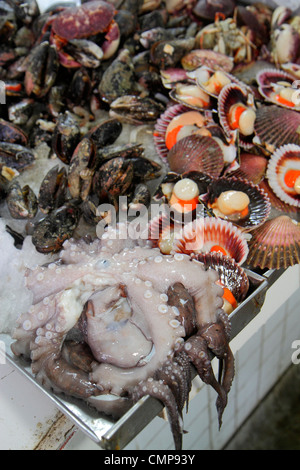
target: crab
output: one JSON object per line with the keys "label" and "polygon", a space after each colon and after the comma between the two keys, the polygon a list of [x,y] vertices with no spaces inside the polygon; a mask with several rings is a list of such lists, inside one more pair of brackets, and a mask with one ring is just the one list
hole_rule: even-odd
{"label": "crab", "polygon": [[[118,25],[114,20],[115,9],[111,4],[101,0],[94,0],[77,7],[71,8],[66,8],[59,12],[52,15],[45,24],[43,29],[43,33],[51,27],[50,39],[50,43],[55,45],[58,52],[60,63],[64,66],[70,68],[75,68],[84,65],[86,56],[91,57],[95,60],[93,67],[97,67],[101,60],[106,60],[113,56],[118,48],[120,40],[120,33]],[[101,46],[97,43],[91,39],[96,36],[99,36],[99,42],[102,40]]]}
{"label": "crab", "polygon": [[201,49],[210,49],[222,54],[233,57],[235,63],[246,62],[251,62],[253,59],[254,52],[257,48],[251,39],[252,31],[247,29],[247,27],[238,28],[235,14],[232,18],[226,18],[221,12],[215,15],[215,22],[204,27],[197,35],[196,39],[199,43]]}

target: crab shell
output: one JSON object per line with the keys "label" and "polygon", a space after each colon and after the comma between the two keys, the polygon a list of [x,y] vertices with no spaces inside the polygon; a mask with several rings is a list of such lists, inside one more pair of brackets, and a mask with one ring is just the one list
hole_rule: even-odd
{"label": "crab shell", "polygon": [[205,200],[209,208],[220,196],[220,195],[226,191],[238,191],[247,195],[250,201],[248,208],[248,214],[245,218],[241,218],[238,220],[231,220],[229,216],[218,216],[225,220],[229,220],[243,229],[248,231],[252,230],[265,222],[270,215],[271,207],[271,203],[267,195],[260,187],[245,179],[233,177],[230,178],[226,177],[222,177],[216,179],[209,185]]}
{"label": "crab shell", "polygon": [[272,156],[269,161],[267,171],[267,178],[270,186],[278,198],[285,203],[295,207],[300,208],[300,194],[296,191],[292,185],[287,182],[288,172],[295,172],[297,176],[296,179],[300,177],[300,146],[289,144],[279,148]]}
{"label": "crab shell", "polygon": [[[258,72],[256,79],[259,87],[259,91],[262,96],[266,101],[277,105],[284,108],[300,111],[299,89],[298,91],[296,87],[294,89],[295,78],[287,72],[281,70],[273,69],[266,69]],[[294,96],[293,101],[286,99],[280,95],[280,88],[284,83],[289,84],[294,91]]]}
{"label": "crab shell", "polygon": [[218,111],[220,123],[224,130],[230,142],[238,138],[239,145],[245,149],[251,149],[254,145],[252,141],[254,136],[254,130],[252,135],[243,135],[240,131],[237,136],[237,130],[232,128],[230,124],[229,117],[230,111],[234,105],[240,103],[247,108],[251,109],[256,112],[254,101],[254,97],[247,87],[243,87],[237,84],[229,84],[222,89],[218,98]]}
{"label": "crab shell", "polygon": [[115,10],[112,4],[99,0],[96,0],[85,3],[79,7],[67,8],[60,13],[54,20],[52,28],[55,34],[66,40],[85,38],[106,31],[113,19],[115,12]]}

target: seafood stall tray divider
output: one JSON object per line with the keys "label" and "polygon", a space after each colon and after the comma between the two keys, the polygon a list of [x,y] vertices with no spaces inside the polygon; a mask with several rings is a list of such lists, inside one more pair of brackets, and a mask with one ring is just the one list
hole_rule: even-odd
{"label": "seafood stall tray divider", "polygon": [[[105,416],[81,400],[74,399],[63,395],[57,395],[45,389],[37,382],[32,374],[30,364],[21,358],[15,357],[11,352],[10,346],[13,341],[9,335],[0,334],[0,339],[5,345],[6,357],[10,363],[32,382],[45,394],[52,400],[59,410],[63,412],[75,425],[95,442],[103,449],[110,450],[119,450],[123,449],[163,410],[163,404],[156,399],[149,396],[144,397],[127,411],[121,418],[116,421],[112,418]],[[230,316],[232,327],[232,339],[240,333],[245,327],[261,310],[268,289],[282,274],[284,270],[274,270],[268,271],[262,275],[246,270],[250,281],[251,291],[247,298],[238,306]]]}

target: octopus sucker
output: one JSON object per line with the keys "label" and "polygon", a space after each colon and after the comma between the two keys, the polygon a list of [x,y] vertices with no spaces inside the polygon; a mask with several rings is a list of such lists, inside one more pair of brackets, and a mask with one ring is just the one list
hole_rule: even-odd
{"label": "octopus sucker", "polygon": [[[71,240],[65,242],[59,260],[26,273],[26,287],[32,294],[32,304],[28,311],[20,314],[13,336],[12,350],[17,357],[22,355],[31,360],[32,373],[46,389],[83,399],[100,411],[118,418],[135,402],[147,394],[161,401],[166,408],[176,449],[181,449],[183,429],[182,424],[182,412],[185,405],[187,409],[192,380],[191,363],[195,366],[199,376],[217,391],[217,408],[220,425],[234,373],[234,360],[229,347],[230,333],[230,322],[223,309],[223,288],[218,285],[219,275],[212,269],[206,270],[204,264],[183,253],[164,255],[147,240],[133,240],[129,237],[128,224],[120,224],[115,228],[109,227],[100,239],[95,241]],[[210,360],[215,356],[222,362],[222,378],[218,381],[214,376]]]}

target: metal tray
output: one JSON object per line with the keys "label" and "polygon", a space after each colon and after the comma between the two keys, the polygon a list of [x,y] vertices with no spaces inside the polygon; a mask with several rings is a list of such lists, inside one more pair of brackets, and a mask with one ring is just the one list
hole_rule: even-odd
{"label": "metal tray", "polygon": [[[14,356],[11,352],[10,346],[12,341],[9,335],[0,334],[0,340],[4,342],[5,346],[7,360],[55,403],[56,407],[66,415],[81,430],[102,448],[109,450],[117,450],[124,449],[152,419],[154,419],[163,408],[162,403],[154,398],[147,396],[143,398],[118,420],[115,420],[102,414],[81,400],[70,398],[63,395],[56,395],[44,389],[35,379],[32,374],[30,364],[22,359]],[[268,289],[282,274],[283,270],[276,270],[258,274],[251,271],[247,271],[250,282],[250,286],[249,293],[247,297],[230,316],[232,327],[232,339],[259,313],[264,302],[265,296]]]}

